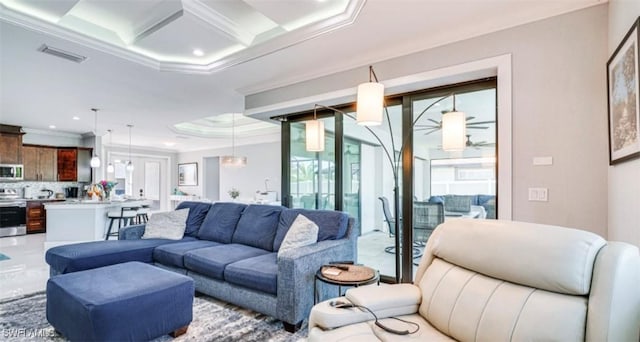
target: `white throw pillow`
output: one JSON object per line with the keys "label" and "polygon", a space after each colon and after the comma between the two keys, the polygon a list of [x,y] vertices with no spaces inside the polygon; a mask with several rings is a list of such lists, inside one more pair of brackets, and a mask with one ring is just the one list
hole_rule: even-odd
{"label": "white throw pillow", "polygon": [[303,215],[299,214],[291,225],[280,247],[278,254],[285,250],[297,248],[313,244],[317,242],[318,232],[318,226],[312,221]]}
{"label": "white throw pillow", "polygon": [[185,208],[169,212],[156,213],[151,216],[146,224],[145,231],[141,239],[165,239],[178,240],[182,239],[186,228],[186,222],[190,208]]}

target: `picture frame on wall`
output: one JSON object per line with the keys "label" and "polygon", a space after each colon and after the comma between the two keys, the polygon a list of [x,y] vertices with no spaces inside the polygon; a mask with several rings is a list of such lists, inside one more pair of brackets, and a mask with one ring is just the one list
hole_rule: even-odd
{"label": "picture frame on wall", "polygon": [[608,118],[609,148],[609,161],[611,165],[640,157],[640,100],[639,81],[640,77],[639,58],[640,49],[638,45],[640,38],[640,17],[638,17],[610,58],[607,63]]}
{"label": "picture frame on wall", "polygon": [[182,164],[178,164],[178,186],[198,186],[198,172],[197,163],[184,163]]}

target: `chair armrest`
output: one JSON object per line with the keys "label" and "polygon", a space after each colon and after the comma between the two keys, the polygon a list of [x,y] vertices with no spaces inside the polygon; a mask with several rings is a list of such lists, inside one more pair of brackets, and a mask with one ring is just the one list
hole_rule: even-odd
{"label": "chair armrest", "polygon": [[417,312],[422,299],[420,290],[417,286],[410,284],[395,284],[397,285],[379,286],[367,286],[350,289],[346,292],[346,297],[337,298],[320,303],[313,307],[309,320],[309,329],[315,327],[319,327],[323,329],[330,329],[352,324],[368,321],[373,319],[372,315],[364,309],[352,308],[345,309],[332,307],[329,303],[332,301],[348,302],[359,306],[363,306],[373,311],[379,319],[383,318],[413,314]]}
{"label": "chair armrest", "polygon": [[[338,260],[355,260],[356,256],[352,241],[347,239],[321,241],[315,244],[299,248],[283,251],[278,255],[277,300],[277,307],[278,317],[289,323],[297,323],[307,318],[313,304],[314,298],[315,275],[322,265]],[[320,288],[320,296],[329,288]]]}
{"label": "chair armrest", "polygon": [[138,225],[132,225],[125,227],[121,228],[119,231],[118,240],[136,240],[141,239],[145,231],[146,224],[140,224]]}

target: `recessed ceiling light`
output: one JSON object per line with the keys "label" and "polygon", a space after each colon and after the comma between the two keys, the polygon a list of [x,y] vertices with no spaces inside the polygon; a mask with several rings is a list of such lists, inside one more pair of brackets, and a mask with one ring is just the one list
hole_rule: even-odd
{"label": "recessed ceiling light", "polygon": [[79,120],[81,119],[77,116],[73,116],[72,119],[75,120]]}
{"label": "recessed ceiling light", "polygon": [[176,143],[174,142],[163,142],[164,145],[168,147],[174,146]]}
{"label": "recessed ceiling light", "polygon": [[49,125],[50,130],[51,129],[55,129],[57,127],[54,125]]}
{"label": "recessed ceiling light", "polygon": [[200,49],[194,49],[193,52],[194,55],[200,57],[204,55],[204,52]]}

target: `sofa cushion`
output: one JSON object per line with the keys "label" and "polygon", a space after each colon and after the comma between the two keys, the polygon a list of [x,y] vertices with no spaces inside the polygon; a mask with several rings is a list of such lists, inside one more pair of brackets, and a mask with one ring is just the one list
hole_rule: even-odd
{"label": "sofa cushion", "polygon": [[182,202],[176,207],[176,210],[187,208],[189,208],[189,213],[186,224],[184,235],[187,236],[196,236],[199,229],[211,206],[211,203],[197,202],[193,202],[188,201]]}
{"label": "sofa cushion", "polygon": [[280,213],[284,208],[280,206],[264,205],[249,205],[243,212],[232,238],[232,242],[255,247],[270,251],[273,251],[273,244],[280,217]]}
{"label": "sofa cushion", "polygon": [[303,215],[299,214],[292,224],[287,233],[280,247],[279,252],[315,244],[317,242],[318,232],[318,225]]}
{"label": "sofa cushion", "polygon": [[450,212],[457,212],[468,213],[471,209],[472,202],[473,196],[463,195],[445,195],[444,204],[444,210]]}
{"label": "sofa cushion", "polygon": [[153,249],[159,246],[178,242],[173,240],[159,239],[148,239],[146,240],[122,240],[100,241],[72,244],[54,247],[47,251],[45,257],[46,262],[55,270],[59,273],[67,273],[91,269],[131,261],[138,261],[148,263],[153,262]]}
{"label": "sofa cushion", "polygon": [[231,243],[232,238],[241,215],[247,206],[239,203],[214,203],[209,210],[198,232],[198,237],[201,239],[214,241],[222,243]]}
{"label": "sofa cushion", "polygon": [[430,196],[428,202],[431,203],[439,203],[444,204],[444,200],[443,196]]}
{"label": "sofa cushion", "polygon": [[295,209],[284,209],[281,214],[276,235],[274,241],[273,250],[278,251],[291,225],[300,213],[318,225],[318,236],[317,241],[332,240],[340,239],[345,236],[347,229],[349,217],[347,213],[337,211],[323,210]]}
{"label": "sofa cushion", "polygon": [[227,282],[263,292],[269,293],[277,295],[277,276],[278,272],[277,257],[277,253],[269,253],[235,262],[227,266],[224,272],[224,277]]}
{"label": "sofa cushion", "polygon": [[180,240],[184,235],[188,214],[190,209],[188,208],[178,210],[153,214],[146,224],[144,233],[141,238],[144,239],[155,239],[153,238],[176,240]]}
{"label": "sofa cushion", "polygon": [[213,278],[224,280],[224,269],[230,264],[245,259],[270,253],[262,249],[239,244],[228,244],[218,246],[198,249],[185,254],[184,259],[184,266],[188,269]]}
{"label": "sofa cushion", "polygon": [[153,252],[153,257],[154,261],[164,265],[184,268],[184,255],[188,252],[201,248],[211,247],[221,245],[216,242],[204,240],[195,240],[191,241],[187,241],[164,245],[155,248]]}

